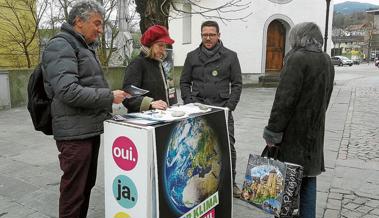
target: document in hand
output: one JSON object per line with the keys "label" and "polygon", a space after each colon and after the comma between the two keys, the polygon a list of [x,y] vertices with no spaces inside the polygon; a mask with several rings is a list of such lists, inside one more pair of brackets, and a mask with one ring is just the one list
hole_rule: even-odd
{"label": "document in hand", "polygon": [[126,89],[123,90],[131,95],[125,98],[131,98],[143,95],[149,92],[148,90],[142,89],[137,87],[133,85],[129,85]]}

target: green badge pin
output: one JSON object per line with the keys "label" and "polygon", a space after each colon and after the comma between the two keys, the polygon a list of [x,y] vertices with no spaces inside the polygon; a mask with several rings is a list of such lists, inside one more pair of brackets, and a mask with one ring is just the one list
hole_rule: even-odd
{"label": "green badge pin", "polygon": [[213,76],[217,76],[218,75],[218,71],[217,70],[213,70],[212,73]]}

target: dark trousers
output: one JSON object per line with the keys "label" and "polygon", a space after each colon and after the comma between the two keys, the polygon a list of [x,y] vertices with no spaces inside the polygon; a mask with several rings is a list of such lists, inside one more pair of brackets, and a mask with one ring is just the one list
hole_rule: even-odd
{"label": "dark trousers", "polygon": [[236,150],[234,144],[235,146],[234,129],[234,121],[231,110],[230,112],[229,110],[228,121],[228,123],[229,137],[231,154],[232,166],[233,184],[235,184],[236,168],[236,161],[237,157]]}
{"label": "dark trousers", "polygon": [[304,177],[302,180],[301,188],[300,193],[300,218],[315,218],[316,216],[316,206],[317,186],[317,181],[316,177]]}
{"label": "dark trousers", "polygon": [[59,210],[59,218],[85,218],[87,214],[91,190],[94,186],[96,181],[97,168],[97,164],[100,142],[100,136],[96,136],[88,139],[78,140],[56,141],[57,146],[60,153],[59,155],[60,167],[63,172],[61,179],[60,187]]}

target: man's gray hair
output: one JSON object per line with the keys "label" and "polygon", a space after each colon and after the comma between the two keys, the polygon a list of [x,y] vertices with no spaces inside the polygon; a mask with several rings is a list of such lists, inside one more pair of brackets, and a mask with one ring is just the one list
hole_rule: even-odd
{"label": "man's gray hair", "polygon": [[68,18],[68,22],[70,25],[74,25],[76,17],[78,17],[81,19],[85,21],[89,19],[91,13],[96,12],[94,13],[99,13],[103,18],[105,15],[105,11],[104,7],[97,2],[92,0],[85,0],[77,3],[73,6],[69,13]]}
{"label": "man's gray hair", "polygon": [[289,39],[290,44],[293,49],[300,48],[307,48],[311,47],[316,48],[322,50],[323,40],[322,34],[319,28],[315,23],[311,22],[304,22],[296,25],[291,29]]}

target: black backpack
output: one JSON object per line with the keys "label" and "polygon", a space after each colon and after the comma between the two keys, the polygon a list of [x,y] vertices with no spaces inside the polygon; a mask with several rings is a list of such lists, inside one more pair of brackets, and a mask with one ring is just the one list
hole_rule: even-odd
{"label": "black backpack", "polygon": [[[28,93],[28,101],[27,108],[30,114],[35,130],[40,131],[47,135],[53,135],[52,128],[51,103],[51,99],[48,96],[44,88],[43,75],[42,63],[39,63],[34,70],[31,75],[29,79],[27,91]],[[77,57],[78,49],[76,45],[69,36],[59,33],[51,39],[58,38],[63,38],[70,43],[71,46],[75,51]]]}

